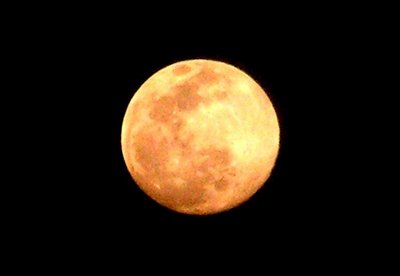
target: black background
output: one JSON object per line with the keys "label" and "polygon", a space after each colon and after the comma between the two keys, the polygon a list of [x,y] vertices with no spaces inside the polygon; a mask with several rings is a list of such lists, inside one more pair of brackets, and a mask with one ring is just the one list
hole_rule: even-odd
{"label": "black background", "polygon": [[[342,155],[343,148],[354,142],[345,134],[352,122],[342,123],[348,108],[345,103],[354,95],[348,92],[348,58],[355,50],[351,43],[352,31],[344,32],[337,20],[325,13],[309,14],[285,10],[278,14],[261,9],[264,13],[258,14],[251,8],[252,13],[210,13],[183,13],[176,16],[149,14],[143,15],[147,20],[140,18],[139,11],[123,14],[98,12],[87,10],[72,17],[53,14],[51,19],[29,27],[24,39],[31,47],[21,46],[21,51],[27,57],[25,70],[33,75],[29,80],[37,88],[35,93],[25,92],[26,98],[41,103],[33,106],[28,100],[27,105],[32,112],[26,119],[35,126],[31,140],[22,142],[35,144],[34,152],[24,159],[32,168],[26,175],[37,175],[40,185],[30,188],[40,195],[32,206],[41,206],[25,212],[32,212],[30,229],[38,229],[44,237],[53,237],[57,249],[60,242],[79,251],[98,252],[125,252],[143,254],[148,251],[165,256],[177,250],[183,255],[193,256],[206,249],[209,258],[227,254],[244,256],[246,252],[267,251],[284,252],[289,249],[299,256],[306,250],[324,251],[328,248],[337,247],[353,234],[350,226],[357,218],[348,202],[352,189],[349,185],[355,179],[342,176],[351,161],[347,155]],[[190,216],[176,213],[160,206],[145,195],[134,183],[124,163],[120,142],[121,126],[125,111],[134,93],[146,79],[160,69],[174,62],[195,58],[213,59],[229,63],[247,72],[266,90],[275,107],[281,127],[281,145],[275,168],[267,183],[249,201],[230,211],[210,216]]]}
{"label": "black background", "polygon": [[[332,176],[327,176],[321,155],[330,153],[323,139],[325,121],[320,123],[319,118],[327,107],[323,93],[329,93],[319,66],[325,57],[323,51],[308,40],[307,34],[301,36],[298,32],[272,35],[267,31],[258,37],[251,34],[234,32],[227,37],[215,36],[175,36],[157,40],[148,40],[131,32],[124,34],[106,34],[101,36],[86,49],[79,53],[75,71],[71,72],[76,81],[67,93],[71,105],[66,107],[66,123],[71,122],[67,135],[72,137],[68,140],[74,154],[71,166],[73,178],[65,184],[65,189],[73,195],[71,203],[73,213],[82,224],[109,237],[128,235],[133,239],[155,239],[168,240],[172,238],[183,244],[192,239],[200,243],[210,239],[224,241],[233,239],[238,243],[246,244],[275,242],[275,239],[296,240],[302,236],[318,235],[322,233],[330,210],[328,203],[331,199]],[[206,217],[189,216],[176,213],[159,206],[140,191],[131,178],[122,158],[120,139],[121,126],[124,113],[133,94],[146,79],[158,70],[174,62],[195,58],[215,59],[233,64],[247,72],[265,88],[276,108],[281,128],[281,147],[275,169],[267,184],[250,200],[241,206],[228,212]],[[134,234],[141,233],[142,238]]]}

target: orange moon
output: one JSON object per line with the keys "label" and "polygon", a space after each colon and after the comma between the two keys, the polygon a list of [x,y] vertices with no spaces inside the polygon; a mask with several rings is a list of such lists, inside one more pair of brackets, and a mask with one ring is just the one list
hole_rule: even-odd
{"label": "orange moon", "polygon": [[247,200],[260,189],[269,177],[274,166],[279,151],[279,124],[275,110],[265,91],[248,75],[241,70],[229,64],[217,61],[197,59],[178,62],[161,69],[144,82],[131,99],[123,119],[121,139],[123,157],[130,174],[140,188],[150,197],[163,206],[181,213],[202,215],[218,213],[236,207]]}

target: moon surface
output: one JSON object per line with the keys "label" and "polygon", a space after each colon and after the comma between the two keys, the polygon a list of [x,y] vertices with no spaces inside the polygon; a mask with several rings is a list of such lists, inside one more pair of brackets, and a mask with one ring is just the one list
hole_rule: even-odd
{"label": "moon surface", "polygon": [[131,176],[142,190],[150,197],[163,206],[181,213],[202,215],[222,212],[239,205],[247,200],[260,189],[269,177],[278,155],[280,130],[276,113],[272,104],[265,91],[248,75],[239,69],[229,64],[217,61],[196,59],[178,62],[161,69],[144,82],[131,99],[123,119],[121,139],[123,157]]}

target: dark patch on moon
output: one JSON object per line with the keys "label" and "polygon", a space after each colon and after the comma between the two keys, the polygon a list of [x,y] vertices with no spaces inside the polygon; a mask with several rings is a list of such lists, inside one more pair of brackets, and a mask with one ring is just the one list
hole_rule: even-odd
{"label": "dark patch on moon", "polygon": [[214,185],[216,190],[219,191],[223,191],[227,189],[229,185],[229,182],[227,181],[223,178],[222,178],[218,180],[217,180]]}
{"label": "dark patch on moon", "polygon": [[189,73],[191,71],[191,67],[185,64],[183,64],[176,66],[173,70],[173,74],[176,75],[183,75]]}
{"label": "dark patch on moon", "polygon": [[[173,117],[172,115],[181,112],[189,112],[195,110],[202,103],[206,104],[211,102],[214,99],[201,96],[198,92],[201,87],[210,85],[224,78],[213,71],[211,68],[203,67],[198,74],[172,87],[168,94],[164,96],[150,104],[150,118],[157,121],[167,124]],[[227,91],[219,91],[216,95],[214,100],[220,101],[226,98],[228,94]],[[188,65],[180,65],[184,67]],[[174,69],[177,70],[179,67]]]}
{"label": "dark patch on moon", "polygon": [[185,83],[182,85],[176,86],[173,93],[175,94],[176,106],[179,112],[180,111],[190,111],[196,109],[198,106],[203,100],[203,99],[198,93],[199,86],[197,83],[191,82],[187,82],[189,83]]}
{"label": "dark patch on moon", "polygon": [[194,75],[194,80],[201,83],[206,84],[212,84],[220,80],[220,76],[212,69],[208,67],[205,67],[201,69],[201,70],[195,77]]}
{"label": "dark patch on moon", "polygon": [[150,111],[149,116],[152,119],[159,122],[166,123],[170,121],[172,119],[174,111],[174,107],[176,104],[176,100],[172,97],[164,96],[154,102]]}
{"label": "dark patch on moon", "polygon": [[[215,100],[221,100],[227,96],[227,91],[221,91],[217,93],[214,99],[202,97],[198,92],[201,87],[215,83],[221,79],[212,69],[204,66],[199,73],[185,81],[174,86],[170,92],[150,104],[149,117],[154,120],[154,124],[161,124],[167,127],[172,134],[172,141],[168,143],[166,139],[158,138],[160,134],[155,130],[150,130],[145,125],[134,138],[134,149],[137,161],[145,172],[139,177],[146,187],[146,183],[155,183],[160,186],[159,191],[153,187],[143,188],[151,191],[150,195],[159,202],[174,209],[178,207],[193,208],[207,201],[206,192],[207,187],[212,187],[221,192],[229,188],[228,173],[235,169],[231,167],[232,156],[228,149],[221,149],[211,146],[198,152],[193,149],[193,135],[183,139],[180,134],[184,121],[184,114],[198,108],[201,103],[206,104]],[[172,158],[171,151],[178,149],[180,158],[190,163],[190,169],[182,170],[172,173],[167,166],[169,159]],[[191,70],[183,66],[174,69],[174,74],[183,74]],[[183,180],[183,184],[177,186],[173,178],[177,176]]]}

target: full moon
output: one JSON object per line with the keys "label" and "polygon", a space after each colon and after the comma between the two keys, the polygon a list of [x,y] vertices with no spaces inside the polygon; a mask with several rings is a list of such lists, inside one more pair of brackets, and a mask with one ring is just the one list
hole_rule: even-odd
{"label": "full moon", "polygon": [[151,198],[163,206],[180,213],[202,215],[218,213],[235,207],[248,200],[262,187],[269,177],[274,166],[279,151],[279,124],[275,110],[266,92],[248,75],[240,69],[223,62],[208,60],[197,59],[178,62],[161,69],[144,82],[132,98],[127,108],[123,121],[121,139],[123,157],[130,174],[140,188]]}

